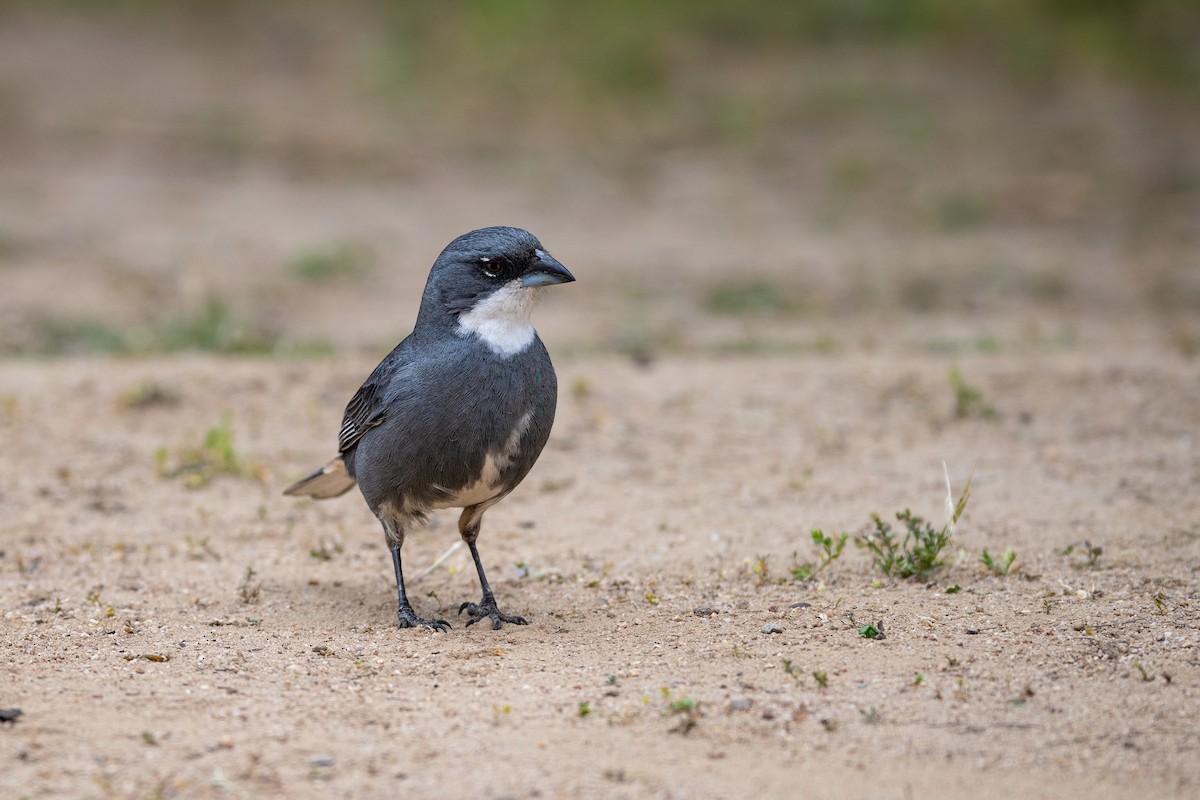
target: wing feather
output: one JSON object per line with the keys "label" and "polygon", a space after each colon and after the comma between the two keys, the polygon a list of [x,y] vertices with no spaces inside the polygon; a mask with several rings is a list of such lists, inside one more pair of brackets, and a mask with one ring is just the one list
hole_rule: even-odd
{"label": "wing feather", "polygon": [[347,404],[338,438],[339,452],[344,453],[353,448],[369,430],[383,423],[387,417],[387,398],[395,394],[394,383],[412,373],[411,365],[405,364],[401,354],[406,342],[402,342],[384,361],[380,363]]}

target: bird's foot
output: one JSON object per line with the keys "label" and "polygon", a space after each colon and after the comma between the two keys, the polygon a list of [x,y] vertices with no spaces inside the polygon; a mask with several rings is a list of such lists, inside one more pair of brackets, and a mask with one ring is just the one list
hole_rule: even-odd
{"label": "bird's foot", "polygon": [[452,627],[447,621],[438,619],[434,620],[429,620],[418,617],[411,608],[402,606],[398,611],[398,627],[402,629],[423,626],[431,628],[436,631],[443,632],[449,631]]}
{"label": "bird's foot", "polygon": [[480,603],[464,602],[459,609],[460,616],[465,610],[469,617],[466,628],[485,618],[490,618],[493,630],[499,630],[505,622],[518,625],[525,625],[530,624],[524,617],[509,615],[500,612],[494,599],[486,597]]}

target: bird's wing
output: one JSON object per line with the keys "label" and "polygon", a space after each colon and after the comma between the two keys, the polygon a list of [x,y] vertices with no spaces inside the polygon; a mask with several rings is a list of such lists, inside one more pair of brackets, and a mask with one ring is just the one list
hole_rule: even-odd
{"label": "bird's wing", "polygon": [[404,356],[406,340],[379,364],[347,404],[338,438],[339,452],[344,453],[355,446],[369,430],[379,425],[386,419],[389,406],[388,400],[394,393],[396,383],[405,383],[412,373],[412,366]]}
{"label": "bird's wing", "polygon": [[385,418],[385,407],[380,401],[379,395],[380,385],[371,378],[359,388],[347,405],[338,438],[339,452],[345,453],[355,445],[367,431],[383,422]]}

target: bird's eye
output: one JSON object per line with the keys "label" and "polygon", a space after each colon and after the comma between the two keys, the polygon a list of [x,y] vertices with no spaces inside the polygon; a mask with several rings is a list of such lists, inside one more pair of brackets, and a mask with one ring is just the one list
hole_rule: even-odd
{"label": "bird's eye", "polygon": [[484,275],[490,278],[494,278],[498,277],[499,273],[495,266],[491,262],[491,258],[480,258],[479,262],[480,268]]}

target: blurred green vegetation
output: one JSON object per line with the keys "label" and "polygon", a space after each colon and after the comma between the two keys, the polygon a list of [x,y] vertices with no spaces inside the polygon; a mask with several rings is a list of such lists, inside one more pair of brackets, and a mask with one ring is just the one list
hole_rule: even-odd
{"label": "blurred green vegetation", "polygon": [[46,316],[32,320],[18,343],[0,342],[0,355],[64,356],[79,355],[138,355],[204,352],[237,355],[327,355],[334,350],[332,343],[318,340],[303,341],[287,339],[265,324],[239,317],[222,298],[213,296],[206,299],[201,307],[190,313],[169,316],[148,327],[124,327],[99,319]]}
{"label": "blurred green vegetation", "polygon": [[[214,22],[256,5],[273,19],[323,6],[374,23],[379,40],[370,69],[379,94],[403,100],[406,111],[416,102],[427,115],[474,119],[503,136],[505,132],[569,123],[571,136],[628,133],[631,128],[645,133],[702,136],[724,141],[753,140],[766,125],[799,117],[836,115],[873,100],[869,83],[817,94],[797,93],[796,86],[815,66],[807,57],[833,50],[898,51],[917,59],[988,66],[1017,86],[1036,90],[1084,72],[1170,91],[1194,101],[1200,96],[1200,0],[824,0],[740,2],[736,0],[465,0],[441,3],[424,0],[309,0],[265,5],[241,0],[57,0],[53,5],[73,12],[143,15],[180,8]],[[254,133],[234,119],[207,120],[215,146],[236,154]],[[46,8],[46,0],[6,0],[0,6]]]}
{"label": "blurred green vegetation", "polygon": [[352,242],[341,242],[321,247],[308,249],[296,255],[288,267],[290,273],[302,281],[313,283],[326,283],[340,281],[358,281],[366,278],[376,264],[376,255],[369,247]]}
{"label": "blurred green vegetation", "polygon": [[[809,0],[805,2],[737,2],[733,0],[580,0],[568,3],[545,0],[484,0],[441,4],[396,0],[383,4],[389,15],[388,73],[395,85],[407,88],[419,80],[439,104],[466,103],[460,111],[487,110],[490,123],[498,110],[510,118],[540,119],[548,108],[592,109],[580,119],[584,125],[668,116],[713,136],[739,139],[777,115],[803,113],[805,103],[822,105],[824,114],[863,100],[853,94],[793,100],[780,107],[758,101],[785,98],[806,53],[823,49],[852,47],[899,48],[909,53],[993,65],[1019,85],[1034,88],[1047,85],[1075,71],[1087,71],[1178,90],[1194,97],[1200,87],[1200,1],[1183,0]],[[438,89],[463,86],[476,89],[465,97],[445,94]],[[687,109],[705,109],[701,117],[678,116]]]}
{"label": "blurred green vegetation", "polygon": [[[149,21],[134,32],[194,30],[204,53],[237,55],[237,64],[319,87],[311,96],[297,90],[292,115],[256,101],[279,84],[266,80],[250,99],[213,90],[160,119],[153,98],[128,113],[150,132],[159,124],[213,167],[278,161],[296,178],[376,176],[400,183],[430,163],[475,165],[585,192],[589,165],[627,183],[630,204],[644,188],[672,196],[690,193],[763,225],[749,192],[779,198],[798,225],[846,232],[846,242],[896,235],[954,240],[962,249],[926,252],[897,245],[881,266],[866,247],[851,267],[859,276],[841,285],[783,278],[746,260],[728,281],[706,280],[690,294],[699,310],[737,322],[894,308],[917,313],[1094,302],[1086,270],[1057,251],[972,252],[967,245],[999,232],[1106,231],[1122,242],[1139,300],[1164,313],[1185,314],[1200,307],[1192,232],[1200,195],[1194,112],[1200,104],[1200,0],[811,0],[746,3],[729,0],[465,0],[437,3],[414,0],[297,0],[270,4],[236,0],[0,0],[0,23],[8,10]],[[219,300],[177,318],[127,330],[89,319],[41,318],[8,353],[137,353],[194,350],[239,353],[326,352],[331,345],[293,343],[269,326],[239,319]],[[364,286],[384,260],[365,242],[333,240],[290,253],[285,275],[297,293]],[[610,339],[613,348],[643,358],[657,343],[687,340],[679,326],[655,324],[655,304],[645,299],[623,298],[624,314]],[[652,186],[676,180],[683,162],[657,158],[676,147],[715,167],[693,186]],[[0,230],[0,266],[27,258],[37,243],[23,231]],[[331,95],[367,101],[347,103],[345,125],[304,130],[305,114],[317,119]],[[766,347],[752,328],[730,348],[749,351]],[[86,131],[93,111],[85,108],[60,126]],[[990,342],[932,344],[989,352]],[[1194,335],[1184,325],[1178,346],[1187,352]]]}

